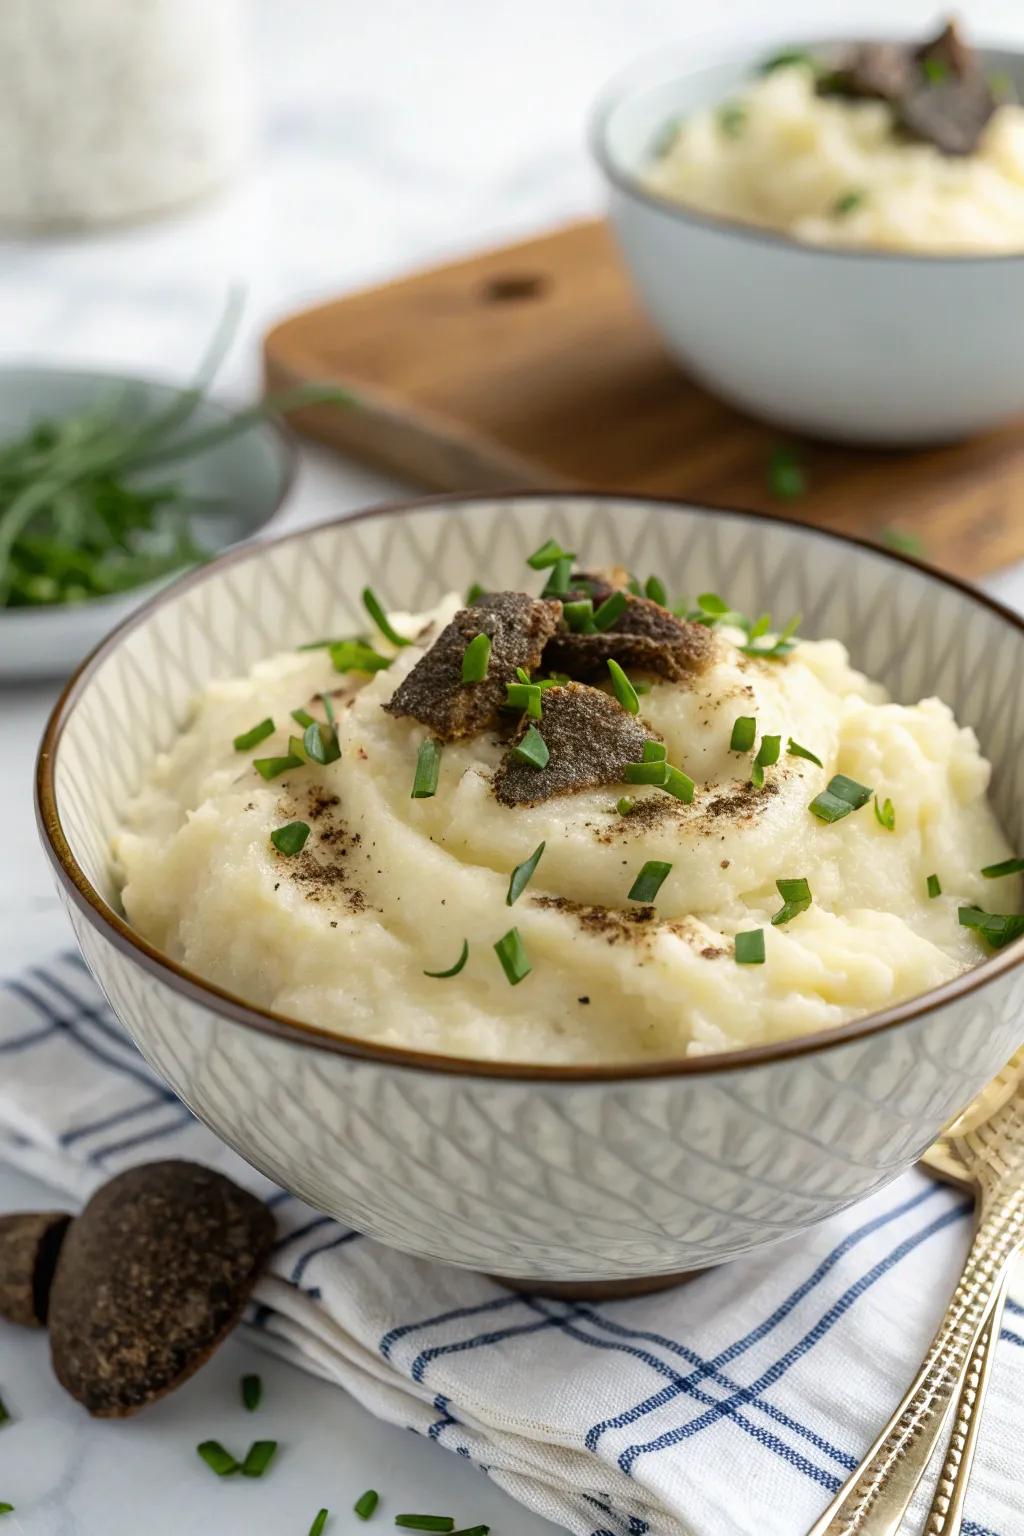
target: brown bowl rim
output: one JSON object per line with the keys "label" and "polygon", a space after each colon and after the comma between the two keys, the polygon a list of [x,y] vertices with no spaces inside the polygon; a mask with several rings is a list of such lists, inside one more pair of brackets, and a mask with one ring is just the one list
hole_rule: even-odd
{"label": "brown bowl rim", "polygon": [[717,1075],[816,1054],[888,1031],[964,998],[1024,962],[1024,938],[942,985],[894,1005],[823,1031],[735,1051],[628,1064],[554,1065],[478,1060],[379,1044],[332,1032],[252,1004],[192,972],[150,944],[104,901],[76,860],[64,834],[56,801],[54,767],[60,740],[71,711],[102,662],[117,648],[122,638],[185,589],[202,581],[209,573],[330,527],[476,502],[540,500],[550,502],[586,500],[654,506],[666,514],[695,511],[783,526],[868,552],[897,566],[908,566],[995,614],[1024,637],[1024,617],[965,581],[859,537],[816,526],[776,512],[682,501],[664,496],[582,489],[569,491],[519,490],[442,493],[375,505],[262,540],[235,545],[210,563],[186,573],[126,618],[76,668],[56,701],[43,733],[35,769],[35,808],[40,837],[64,893],[96,931],[170,989],[241,1025],[292,1044],[379,1065],[424,1072],[498,1080],[563,1083],[577,1085]]}

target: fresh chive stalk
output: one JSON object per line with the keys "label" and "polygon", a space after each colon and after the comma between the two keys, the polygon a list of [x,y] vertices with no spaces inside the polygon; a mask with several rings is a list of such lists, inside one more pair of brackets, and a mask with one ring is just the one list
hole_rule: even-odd
{"label": "fresh chive stalk", "polygon": [[1013,857],[998,863],[984,867],[981,871],[982,876],[989,879],[1000,878],[1021,873],[1024,869],[1024,858]]}
{"label": "fresh chive stalk", "polygon": [[254,1478],[262,1477],[272,1461],[277,1450],[277,1442],[272,1440],[253,1441],[242,1464],[241,1469],[243,1476]]}
{"label": "fresh chive stalk", "polygon": [[787,754],[810,761],[820,767],[823,767],[822,760],[812,752],[798,743],[790,736],[787,743]]}
{"label": "fresh chive stalk", "polygon": [[421,743],[418,751],[411,798],[428,798],[435,795],[438,783],[442,748],[440,743],[433,738],[428,738]]}
{"label": "fresh chive stalk", "polygon": [[810,802],[809,810],[821,820],[832,824],[864,806],[871,797],[873,790],[842,774],[837,774],[831,779],[827,788]]}
{"label": "fresh chive stalk", "polygon": [[273,830],[270,834],[270,839],[275,848],[284,856],[293,856],[301,851],[307,840],[311,830],[308,824],[300,820],[296,820]]}
{"label": "fresh chive stalk", "polygon": [[362,601],[369,615],[383,636],[393,645],[399,648],[407,646],[411,643],[408,639],[400,635],[393,627],[380,601],[370,587],[365,587],[362,593]]}
{"label": "fresh chive stalk", "polygon": [[215,1440],[207,1440],[197,1445],[197,1453],[216,1475],[223,1477],[237,1473],[242,1466],[233,1455],[225,1449],[221,1443]]}
{"label": "fresh chive stalk", "polygon": [[760,964],[765,962],[765,942],[763,928],[736,933],[734,943],[734,957],[737,964]]}
{"label": "fresh chive stalk", "polygon": [[258,759],[254,759],[252,765],[263,779],[270,781],[290,769],[302,767],[304,759],[289,752],[289,754]]}
{"label": "fresh chive stalk", "polygon": [[241,1394],[244,1407],[247,1411],[252,1412],[256,1411],[260,1404],[262,1396],[262,1382],[260,1376],[256,1374],[246,1374],[241,1379]]}
{"label": "fresh chive stalk", "polygon": [[512,927],[493,947],[510,984],[514,986],[518,984],[529,974],[531,969],[521,937],[517,929]]}
{"label": "fresh chive stalk", "polygon": [[742,753],[749,752],[753,746],[756,734],[756,718],[740,716],[733,724],[729,750]]}
{"label": "fresh chive stalk", "polygon": [[554,539],[549,538],[535,551],[527,558],[526,563],[534,570],[541,570],[555,566],[559,560],[571,560],[575,558],[575,553],[564,550]]}
{"label": "fresh chive stalk", "polygon": [[234,738],[233,744],[236,751],[244,752],[249,750],[273,734],[275,727],[272,717],[267,717],[249,730],[240,734]]}
{"label": "fresh chive stalk", "polygon": [[512,749],[512,757],[536,770],[541,770],[546,767],[550,759],[550,753],[547,745],[534,724],[530,724],[521,740]]}
{"label": "fresh chive stalk", "polygon": [[772,925],[781,925],[787,923],[808,908],[812,902],[812,896],[807,879],[802,878],[778,880],[776,885],[784,905],[771,919]]}
{"label": "fresh chive stalk", "polygon": [[447,1533],[453,1533],[456,1524],[452,1517],[420,1514],[400,1514],[395,1517],[395,1526],[421,1531]]}
{"label": "fresh chive stalk", "polygon": [[461,952],[456,962],[449,968],[438,971],[423,970],[423,974],[427,977],[434,979],[447,979],[458,975],[466,965],[469,954],[469,945],[468,940],[464,938]]}
{"label": "fresh chive stalk", "polygon": [[625,592],[618,590],[609,595],[594,612],[593,620],[596,631],[602,632],[611,629],[627,608],[629,599]]}
{"label": "fresh chive stalk", "polygon": [[367,1489],[353,1505],[355,1514],[362,1520],[367,1520],[374,1514],[379,1502],[379,1495],[375,1489]]}
{"label": "fresh chive stalk", "polygon": [[515,867],[511,875],[505,904],[512,906],[523,892],[534,874],[544,852],[546,844],[542,841],[527,860]]}
{"label": "fresh chive stalk", "polygon": [[640,903],[653,903],[664,881],[672,870],[672,864],[660,861],[646,861],[642,867],[628,893],[628,900]]}
{"label": "fresh chive stalk", "polygon": [[934,899],[938,897],[942,894],[942,890],[939,878],[936,874],[929,874],[927,878],[927,892],[929,899]]}
{"label": "fresh chive stalk", "polygon": [[491,637],[485,633],[480,633],[470,641],[463,655],[461,679],[464,684],[475,683],[485,680],[488,673],[491,651]]}
{"label": "fresh chive stalk", "polygon": [[609,657],[607,664],[611,678],[614,695],[622,708],[627,712],[634,715],[639,714],[639,698],[627,675],[619,663]]}
{"label": "fresh chive stalk", "polygon": [[326,1507],[319,1510],[312,1523],[309,1531],[308,1536],[322,1536],[329,1515],[329,1511]]}
{"label": "fresh chive stalk", "polygon": [[891,831],[895,830],[896,815],[892,800],[888,798],[881,802],[876,794],[874,800],[874,812],[877,822],[885,829]]}

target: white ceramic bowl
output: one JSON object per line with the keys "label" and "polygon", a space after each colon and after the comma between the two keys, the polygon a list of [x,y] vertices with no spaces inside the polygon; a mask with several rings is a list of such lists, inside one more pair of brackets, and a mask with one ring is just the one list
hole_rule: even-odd
{"label": "white ceramic bowl", "polygon": [[72,680],[47,727],[37,770],[41,831],[87,962],[145,1057],[197,1115],[255,1166],[323,1211],[410,1253],[538,1284],[650,1279],[707,1265],[795,1234],[882,1186],[915,1160],[949,1118],[1002,1066],[1024,1038],[1024,941],[928,995],[820,1035],[753,1050],[626,1069],[491,1065],[366,1044],[247,1006],[162,956],[123,921],[110,869],[109,842],[154,755],[169,748],[198,690],[312,634],[360,628],[360,589],[369,583],[393,605],[416,611],[476,579],[497,587],[522,570],[524,557],[550,534],[594,562],[657,571],[674,591],[722,590],[742,610],[803,611],[805,633],[844,639],[856,662],[905,700],[937,692],[974,728],[995,766],[991,793],[1008,836],[1024,847],[1024,623],[983,596],[888,552],[763,515],[585,494],[449,498],[375,511],[232,552],[167,589],[105,642]]}
{"label": "white ceramic bowl", "polygon": [[[1024,412],[1024,255],[941,256],[820,247],[682,206],[643,187],[638,175],[669,120],[735,95],[773,49],[767,47],[694,69],[690,59],[663,55],[633,67],[607,90],[593,120],[592,145],[609,190],[611,219],[629,271],[666,345],[688,372],[733,405],[785,428],[829,439],[897,446],[949,441],[991,427]],[[1024,57],[1011,51],[981,50],[985,67],[1024,83]]]}

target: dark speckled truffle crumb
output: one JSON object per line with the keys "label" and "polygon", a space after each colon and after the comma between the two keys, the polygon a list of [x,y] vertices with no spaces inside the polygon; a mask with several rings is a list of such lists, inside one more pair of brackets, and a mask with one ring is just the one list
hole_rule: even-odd
{"label": "dark speckled truffle crumb", "polygon": [[[532,671],[539,665],[545,644],[560,623],[561,602],[535,599],[521,592],[503,592],[484,595],[470,608],[460,610],[399,685],[391,699],[382,707],[395,716],[411,716],[426,725],[444,742],[468,738],[496,724],[506,699],[506,685],[516,680],[517,667]],[[487,677],[478,683],[462,683],[462,660],[469,642],[483,632],[492,638]]]}
{"label": "dark speckled truffle crumb", "polygon": [[624,667],[652,672],[673,681],[692,679],[709,665],[718,647],[717,639],[706,626],[679,619],[655,602],[629,594],[626,608],[611,629],[597,634],[576,634],[563,629],[551,637],[544,651],[544,666],[577,678],[587,678],[607,674],[607,662],[610,657]]}
{"label": "dark speckled truffle crumb", "polygon": [[507,806],[539,803],[557,796],[621,781],[626,764],[642,760],[645,740],[655,739],[636,717],[627,713],[613,698],[597,689],[574,683],[544,690],[542,719],[538,722],[522,721],[518,741],[533,722],[549,750],[548,766],[538,770],[516,758],[510,747],[494,775],[493,788],[498,801]]}

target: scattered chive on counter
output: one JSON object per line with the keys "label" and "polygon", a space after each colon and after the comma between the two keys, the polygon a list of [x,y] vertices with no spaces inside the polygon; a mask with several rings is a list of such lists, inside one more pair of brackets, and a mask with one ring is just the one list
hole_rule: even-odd
{"label": "scattered chive on counter", "polygon": [[421,743],[418,751],[411,797],[415,799],[432,797],[436,793],[442,749],[440,743],[433,738],[428,738]]}
{"label": "scattered chive on counter", "polygon": [[789,737],[787,744],[787,754],[810,761],[820,767],[824,766],[821,759],[815,754],[805,747],[796,742],[792,737]]}
{"label": "scattered chive on counter", "polygon": [[808,881],[802,878],[777,880],[776,885],[785,905],[771,918],[772,924],[777,926],[787,923],[808,908],[813,901]]}
{"label": "scattered chive on counter", "polygon": [[467,962],[469,954],[469,944],[468,939],[464,939],[460,955],[455,964],[445,970],[435,971],[424,970],[422,975],[434,979],[447,979],[458,975],[463,969]]}
{"label": "scattered chive on counter", "polygon": [[241,1379],[241,1394],[244,1407],[248,1412],[254,1412],[259,1407],[262,1396],[262,1384],[260,1376],[256,1374],[246,1374]]}
{"label": "scattered chive on counter", "polygon": [[275,729],[274,721],[271,717],[267,717],[249,730],[235,737],[233,743],[235,751],[247,751],[256,746],[272,734]]}
{"label": "scattered chive on counter", "polygon": [[392,644],[399,648],[408,646],[411,642],[403,636],[399,635],[391,624],[383,607],[376,595],[370,587],[365,587],[362,593],[362,601],[369,615],[383,636]]}
{"label": "scattered chive on counter", "polygon": [[216,1475],[222,1477],[234,1474],[240,1470],[241,1465],[232,1454],[227,1451],[217,1440],[207,1440],[197,1445],[197,1453]]}
{"label": "scattered chive on counter", "polygon": [[463,655],[461,677],[462,683],[474,683],[482,681],[487,677],[491,651],[491,640],[489,635],[482,633],[475,636],[469,643]]}
{"label": "scattered chive on counter", "polygon": [[938,897],[942,894],[942,888],[937,874],[930,874],[927,878],[927,894],[930,899],[934,899]]}
{"label": "scattered chive on counter", "polygon": [[278,1442],[270,1440],[252,1442],[241,1467],[242,1476],[257,1478],[262,1477],[276,1454]]}
{"label": "scattered chive on counter", "polygon": [[663,883],[671,871],[672,864],[661,861],[646,861],[635,879],[628,894],[628,900],[640,903],[653,903]]}
{"label": "scattered chive on counter", "polygon": [[311,830],[308,824],[300,820],[296,820],[273,830],[270,835],[271,842],[280,853],[286,856],[293,856],[299,853],[305,845]]}
{"label": "scattered chive on counter", "polygon": [[512,906],[526,888],[536,869],[544,852],[546,844],[542,841],[527,860],[515,867],[511,875],[505,904]]}
{"label": "scattered chive on counter", "polygon": [[730,750],[742,753],[750,751],[753,746],[756,734],[756,721],[754,717],[739,716],[734,722],[730,742]]}
{"label": "scattered chive on counter", "polygon": [[439,1516],[420,1514],[400,1514],[395,1517],[395,1526],[421,1531],[447,1533],[453,1533],[455,1528],[454,1518],[447,1516]]}
{"label": "scattered chive on counter", "polygon": [[5,1501],[0,1501],[0,1516],[6,1515],[15,1512],[15,1507],[12,1503]]}
{"label": "scattered chive on counter", "polygon": [[321,1508],[314,1518],[309,1531],[308,1536],[322,1536],[330,1511],[326,1508]]}
{"label": "scattered chive on counter", "polygon": [[999,863],[982,868],[981,873],[984,878],[995,879],[1017,874],[1024,871],[1024,858],[1014,857]]}
{"label": "scattered chive on counter", "polygon": [[529,974],[531,969],[521,937],[517,929],[513,927],[493,946],[507,979],[511,985],[515,986]]}
{"label": "scattered chive on counter", "polygon": [[639,698],[632,684],[622,667],[613,658],[609,658],[607,664],[611,677],[613,692],[621,707],[629,713],[635,715],[639,713]]}
{"label": "scattered chive on counter", "polygon": [[550,759],[550,753],[546,743],[534,724],[530,724],[521,741],[512,748],[512,756],[538,771],[546,767]]}
{"label": "scattered chive on counter", "polygon": [[759,964],[765,962],[765,942],[763,928],[736,933],[734,944],[734,957],[737,964]]}
{"label": "scattered chive on counter", "polygon": [[361,1520],[368,1520],[374,1514],[379,1502],[379,1495],[375,1489],[369,1489],[358,1498],[353,1507],[355,1513]]}

